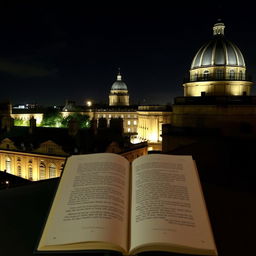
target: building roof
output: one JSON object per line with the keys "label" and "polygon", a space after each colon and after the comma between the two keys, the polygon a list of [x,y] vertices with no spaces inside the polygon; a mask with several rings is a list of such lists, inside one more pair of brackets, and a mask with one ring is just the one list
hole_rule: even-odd
{"label": "building roof", "polygon": [[14,127],[8,132],[2,133],[0,137],[0,141],[7,138],[13,141],[18,150],[28,152],[32,152],[40,146],[40,144],[50,140],[62,147],[63,151],[69,154],[76,153],[85,153],[92,150],[92,130],[88,129],[79,129],[75,136],[70,136],[67,128],[56,128],[36,127],[33,132],[29,132],[29,127]]}
{"label": "building roof", "polygon": [[203,67],[212,66],[234,66],[245,67],[244,59],[242,54],[238,47],[224,36],[224,30],[225,26],[224,23],[216,23],[213,28],[213,38],[202,46],[197,53],[194,58],[191,65],[191,69],[199,68]]}
{"label": "building roof", "polygon": [[112,84],[111,90],[128,90],[127,87],[127,85],[122,81],[122,77],[120,71],[119,71],[117,76],[117,80]]}

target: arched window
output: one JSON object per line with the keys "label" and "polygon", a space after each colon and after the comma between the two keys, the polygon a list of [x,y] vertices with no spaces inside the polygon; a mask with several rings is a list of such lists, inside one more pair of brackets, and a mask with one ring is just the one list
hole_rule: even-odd
{"label": "arched window", "polygon": [[29,165],[28,168],[28,179],[33,180],[33,170],[32,165]]}
{"label": "arched window", "polygon": [[231,80],[235,79],[235,71],[234,70],[230,70],[229,74],[230,72],[230,78]]}
{"label": "arched window", "polygon": [[209,76],[209,71],[207,70],[206,69],[203,73],[203,78],[204,80],[208,80]]}
{"label": "arched window", "polygon": [[42,162],[41,161],[39,168],[39,178],[40,180],[45,179],[46,179],[46,168],[44,163]]}
{"label": "arched window", "polygon": [[50,164],[49,169],[49,178],[57,177],[56,176],[56,166],[54,164]]}
{"label": "arched window", "polygon": [[6,164],[5,168],[7,173],[11,173],[11,159],[8,157],[6,157]]}
{"label": "arched window", "polygon": [[19,164],[17,167],[17,175],[21,177],[22,176],[22,172],[21,167]]}

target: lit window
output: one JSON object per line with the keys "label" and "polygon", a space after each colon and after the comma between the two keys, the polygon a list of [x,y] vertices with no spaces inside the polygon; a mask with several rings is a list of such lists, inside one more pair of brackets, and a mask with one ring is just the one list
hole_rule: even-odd
{"label": "lit window", "polygon": [[203,74],[204,81],[205,79],[206,81],[209,77],[209,71],[207,70],[205,70]]}
{"label": "lit window", "polygon": [[128,132],[132,131],[130,130],[132,129],[128,128]]}
{"label": "lit window", "polygon": [[19,164],[17,167],[17,175],[21,177],[22,175],[21,166]]}
{"label": "lit window", "polygon": [[111,118],[111,114],[110,113],[109,118]]}
{"label": "lit window", "polygon": [[124,118],[124,115],[121,115],[121,118]]}
{"label": "lit window", "polygon": [[11,173],[11,160],[8,156],[6,159],[6,168],[5,168],[7,172],[7,173]]}
{"label": "lit window", "polygon": [[128,113],[128,118],[130,118],[130,115]]}
{"label": "lit window", "polygon": [[46,179],[46,169],[45,164],[41,162],[39,168],[39,178],[40,180],[45,179]]}
{"label": "lit window", "polygon": [[230,70],[230,79],[232,79],[230,80],[235,79],[235,71],[234,70]]}
{"label": "lit window", "polygon": [[137,125],[137,121],[135,119],[133,123],[135,124],[133,125]]}
{"label": "lit window", "polygon": [[103,118],[106,118],[106,114],[103,114]]}
{"label": "lit window", "polygon": [[130,125],[131,123],[130,119],[129,121],[128,119],[127,124]]}
{"label": "lit window", "polygon": [[54,164],[50,164],[49,171],[49,178],[57,177],[56,176],[56,166]]}
{"label": "lit window", "polygon": [[29,166],[28,169],[28,177],[31,181],[33,178],[33,171],[32,166]]}

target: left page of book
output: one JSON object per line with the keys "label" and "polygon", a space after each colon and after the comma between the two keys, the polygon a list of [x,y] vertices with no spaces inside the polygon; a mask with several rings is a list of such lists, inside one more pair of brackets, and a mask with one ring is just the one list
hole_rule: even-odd
{"label": "left page of book", "polygon": [[124,158],[118,155],[109,153],[100,153],[98,154],[80,155],[69,157],[51,208],[42,236],[38,248],[39,251],[64,250],[80,250],[93,249],[114,250],[127,251],[128,236],[129,188],[129,162]]}

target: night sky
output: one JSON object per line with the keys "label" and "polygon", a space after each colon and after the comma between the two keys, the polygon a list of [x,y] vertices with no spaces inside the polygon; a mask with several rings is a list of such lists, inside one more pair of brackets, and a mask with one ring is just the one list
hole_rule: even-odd
{"label": "night sky", "polygon": [[238,5],[234,2],[219,4],[212,1],[189,4],[183,1],[179,4],[157,1],[144,3],[132,1],[96,1],[88,6],[87,1],[70,1],[65,4],[61,1],[54,5],[49,1],[19,1],[24,3],[8,5],[1,4],[0,11],[0,81],[1,91],[0,100],[10,100],[12,104],[23,103],[37,103],[43,105],[63,105],[67,99],[74,100],[80,105],[87,99],[92,99],[96,102],[108,102],[108,94],[112,84],[115,81],[118,67],[120,67],[123,78],[128,87],[131,103],[136,104],[157,104],[171,103],[174,97],[183,95],[182,81],[189,69],[193,58],[199,48],[212,37],[212,27],[219,17],[226,24],[225,36],[239,47],[245,59],[248,71],[256,80],[256,50],[255,9],[244,1]]}

